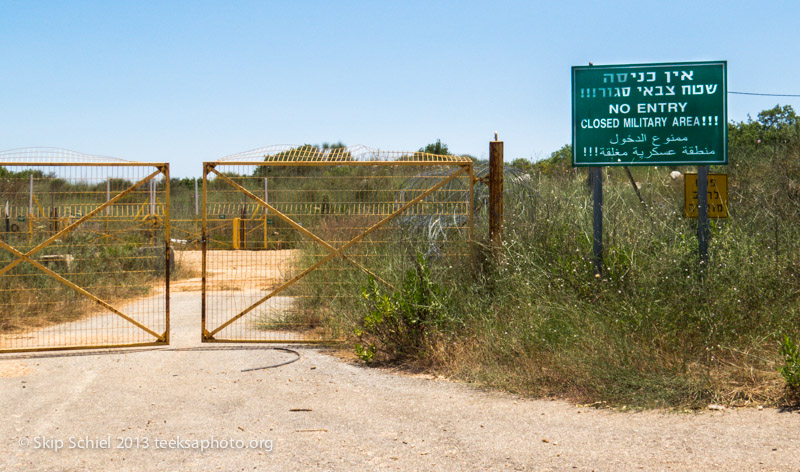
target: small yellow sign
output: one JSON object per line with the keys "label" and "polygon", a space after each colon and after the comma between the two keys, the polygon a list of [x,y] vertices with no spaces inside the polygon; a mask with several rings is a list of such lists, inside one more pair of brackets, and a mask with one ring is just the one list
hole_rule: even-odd
{"label": "small yellow sign", "polygon": [[[708,218],[728,218],[728,197],[727,174],[708,174],[708,195],[707,199],[708,211]],[[686,173],[684,181],[685,181],[684,194],[685,198],[684,211],[685,217],[690,218],[698,218],[698,174],[694,173]]]}

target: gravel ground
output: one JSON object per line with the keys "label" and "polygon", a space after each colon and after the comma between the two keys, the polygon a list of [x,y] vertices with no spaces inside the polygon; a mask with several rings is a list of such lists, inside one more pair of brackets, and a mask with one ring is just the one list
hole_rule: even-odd
{"label": "gravel ground", "polygon": [[800,471],[800,412],[765,409],[711,411],[689,414],[654,412],[622,413],[575,406],[561,401],[527,400],[429,377],[404,375],[353,365],[313,348],[295,348],[300,359],[275,368],[243,371],[293,361],[297,355],[259,345],[200,345],[199,340],[199,295],[184,291],[172,297],[172,346],[162,348],[83,352],[0,355],[0,393],[3,422],[0,426],[0,470],[92,471],[189,470],[516,470],[537,471],[588,470],[755,470]]}

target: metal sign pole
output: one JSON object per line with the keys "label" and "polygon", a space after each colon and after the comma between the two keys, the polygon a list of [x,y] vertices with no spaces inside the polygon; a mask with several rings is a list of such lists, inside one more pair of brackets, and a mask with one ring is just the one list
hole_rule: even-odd
{"label": "metal sign pole", "polygon": [[593,258],[595,270],[594,274],[598,277],[602,275],[603,252],[603,214],[602,210],[603,202],[602,177],[602,167],[595,166],[590,168],[590,177],[592,181],[593,215]]}
{"label": "metal sign pole", "polygon": [[708,242],[710,235],[708,213],[708,178],[709,166],[702,165],[698,167],[698,233],[700,273],[701,277],[704,275],[708,261]]}

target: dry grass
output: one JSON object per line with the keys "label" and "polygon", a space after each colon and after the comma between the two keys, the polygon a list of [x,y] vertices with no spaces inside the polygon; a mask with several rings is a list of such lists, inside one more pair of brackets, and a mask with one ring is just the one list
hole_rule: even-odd
{"label": "dry grass", "polygon": [[[60,285],[49,291],[35,290],[26,290],[25,286],[14,289],[14,303],[18,309],[4,312],[0,326],[0,333],[9,334],[17,334],[77,320],[107,312],[94,301],[77,293],[72,288]],[[111,285],[106,287],[95,287],[90,293],[113,306],[119,306],[128,301],[146,294],[157,288],[163,283],[163,279],[148,277],[129,287],[123,288]]]}

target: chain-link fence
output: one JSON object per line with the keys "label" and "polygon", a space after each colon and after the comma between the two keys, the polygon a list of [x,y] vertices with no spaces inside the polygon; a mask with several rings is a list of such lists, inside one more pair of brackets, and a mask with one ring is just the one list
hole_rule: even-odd
{"label": "chain-link fence", "polygon": [[140,163],[87,155],[62,150],[38,148],[0,152],[0,347],[1,351],[132,345],[168,342],[169,212],[169,173],[167,164]]}

